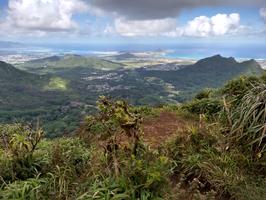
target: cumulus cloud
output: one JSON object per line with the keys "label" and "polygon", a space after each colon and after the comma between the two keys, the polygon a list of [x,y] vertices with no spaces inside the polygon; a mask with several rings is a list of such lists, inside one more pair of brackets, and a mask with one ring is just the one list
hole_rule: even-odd
{"label": "cumulus cloud", "polygon": [[240,24],[240,15],[237,13],[228,14],[218,14],[212,17],[202,16],[197,17],[190,21],[185,25],[181,27],[177,27],[176,19],[172,18],[152,20],[136,20],[116,19],[114,27],[117,33],[123,36],[129,37],[142,36],[163,36],[176,37],[185,36],[200,37],[221,36],[240,32],[244,28]]}
{"label": "cumulus cloud", "polygon": [[260,10],[260,14],[264,21],[266,22],[266,8],[261,8]]}
{"label": "cumulus cloud", "polygon": [[49,31],[65,31],[77,28],[77,24],[73,19],[73,14],[85,11],[87,9],[87,5],[83,1],[79,0],[9,0],[7,15],[6,21],[1,26],[7,27],[11,27],[24,30]]}
{"label": "cumulus cloud", "polygon": [[233,13],[229,15],[225,14],[218,14],[210,18],[205,16],[203,16],[197,17],[191,21],[189,21],[183,31],[183,35],[188,36],[204,37],[211,36],[220,36],[232,33],[235,33],[239,31],[242,27],[241,25],[240,27],[240,15],[237,13]]}
{"label": "cumulus cloud", "polygon": [[111,14],[133,20],[147,20],[156,19],[173,18],[177,16],[183,9],[187,9],[205,6],[235,6],[262,5],[266,0],[127,0],[92,0],[88,2],[90,2],[90,6],[99,12],[99,10]]}

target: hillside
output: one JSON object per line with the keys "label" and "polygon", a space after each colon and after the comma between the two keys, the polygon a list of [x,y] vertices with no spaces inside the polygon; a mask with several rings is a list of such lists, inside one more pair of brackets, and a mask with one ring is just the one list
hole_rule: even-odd
{"label": "hillside", "polygon": [[121,60],[136,59],[139,57],[131,53],[125,52],[126,53],[121,53],[117,55],[111,56],[110,57],[111,59],[118,60],[118,61]]}
{"label": "hillside", "polygon": [[187,200],[209,199],[218,200],[264,200],[266,196],[265,137],[266,75],[259,77],[247,76],[232,80],[217,92],[210,90],[199,93],[193,100],[182,105],[164,105],[158,108],[146,106],[138,107],[130,105],[122,100],[115,100],[102,96],[97,100],[98,112],[94,115],[86,116],[83,122],[72,137],[64,137],[51,140],[44,139],[45,133],[39,126],[35,128],[21,124],[0,124],[0,199],[10,200],[19,199],[28,200],[45,199],[114,200],[155,200]]}
{"label": "hillside", "polygon": [[[120,64],[96,58],[91,58],[75,55],[68,55],[63,57],[55,56],[24,63],[24,70],[19,70],[12,66],[5,63],[1,62],[0,87],[1,101],[0,105],[1,111],[1,115],[0,119],[5,122],[15,121],[19,119],[30,121],[34,121],[38,118],[45,123],[45,128],[49,134],[55,136],[61,133],[69,133],[75,129],[84,115],[95,112],[95,103],[99,96],[104,95],[116,98],[122,98],[135,105],[153,105],[157,106],[167,103],[182,103],[191,99],[196,93],[205,88],[217,88],[222,86],[230,79],[243,75],[259,75],[264,72],[254,60],[238,63],[232,58],[224,58],[220,56],[215,56],[201,60],[193,65],[189,65],[176,67],[172,70],[158,70],[158,66],[149,66],[149,68],[129,69],[122,69]],[[87,62],[96,64],[94,67],[89,66]],[[108,67],[108,71],[101,69],[101,66]],[[114,66],[119,66],[119,68],[110,70]],[[71,129],[69,129],[68,123],[71,123]]]}
{"label": "hillside", "polygon": [[204,88],[217,88],[223,86],[227,81],[242,75],[261,75],[265,72],[261,67],[255,60],[251,60],[239,63],[233,58],[225,58],[219,55],[214,56],[200,60],[196,63],[192,65],[183,66],[178,70],[163,71],[157,70],[152,70],[140,69],[139,72],[142,77],[155,77],[160,79],[167,83],[172,84],[177,90],[181,92],[180,97],[180,101],[183,97],[183,100],[188,100],[200,90]]}
{"label": "hillside", "polygon": [[[1,107],[8,109],[16,107],[16,105],[23,104],[23,106],[21,107],[27,108],[27,105],[29,105],[35,101],[32,98],[32,102],[26,102],[31,99],[30,98],[30,97],[34,98],[32,94],[36,93],[40,93],[41,89],[45,84],[45,82],[48,82],[49,78],[34,74],[31,74],[17,69],[11,65],[3,62],[0,62],[0,81]],[[19,97],[23,97],[19,100],[18,102]],[[37,103],[40,99],[41,101],[41,98],[37,100]],[[24,99],[28,99],[25,102]]]}
{"label": "hillside", "polygon": [[30,82],[30,80],[31,80],[38,77],[40,78],[40,76],[33,75],[29,73],[19,70],[13,66],[4,62],[0,61],[0,81],[4,82],[5,81],[15,81],[13,80],[22,81],[26,81]]}
{"label": "hillside", "polygon": [[[11,65],[4,62],[0,62],[0,89],[1,95],[3,107],[6,107],[7,109],[14,108],[19,107],[27,109],[27,105],[31,106],[42,105],[47,100],[53,96],[58,92],[60,92],[63,90],[59,87],[57,88],[55,83],[57,79],[57,81],[63,83],[64,80],[56,77],[39,75],[31,73],[26,72],[18,69]],[[8,105],[3,102],[3,98],[8,99]],[[17,98],[21,96],[21,99]],[[54,86],[52,86],[54,82]],[[20,101],[17,100],[20,99]],[[10,108],[9,107],[10,104]]]}
{"label": "hillside", "polygon": [[[223,86],[226,81],[241,75],[261,75],[263,71],[259,64],[254,60],[247,61],[240,63],[233,58],[225,58],[219,55],[203,59],[192,65],[186,65],[178,66],[174,64],[173,67],[169,66],[169,68],[164,69],[164,64],[160,67],[157,65],[151,65],[143,68],[135,69],[125,69],[121,64],[97,58],[74,55],[68,55],[61,57],[56,56],[28,62],[22,65],[16,66],[28,71],[40,74],[53,74],[62,78],[74,81],[79,83],[78,89],[81,93],[87,90],[96,98],[102,94],[129,99],[133,104],[158,104],[166,102],[183,102],[192,98],[196,93],[204,88],[215,88]],[[131,89],[129,93],[128,87]]]}
{"label": "hillside", "polygon": [[[69,126],[73,128],[67,130],[69,131],[78,125],[81,115],[79,114],[74,115],[75,111],[81,112],[84,108],[85,104],[79,103],[79,96],[71,86],[75,84],[59,77],[53,76],[46,76],[34,74],[19,70],[9,64],[0,61],[0,118],[1,122],[7,122],[22,121],[35,122],[39,119],[52,136],[52,134],[58,134],[61,130],[63,133],[67,123],[71,123],[75,125]],[[73,106],[74,102],[76,102],[77,106]]]}

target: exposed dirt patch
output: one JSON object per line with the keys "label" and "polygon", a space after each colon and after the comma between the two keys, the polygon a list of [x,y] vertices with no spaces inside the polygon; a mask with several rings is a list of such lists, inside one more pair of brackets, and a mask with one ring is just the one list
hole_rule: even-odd
{"label": "exposed dirt patch", "polygon": [[181,117],[178,117],[175,113],[171,112],[167,112],[165,111],[160,113],[158,117],[153,118],[149,119],[144,119],[143,126],[144,137],[144,141],[152,147],[155,148],[159,146],[165,142],[168,139],[179,131],[186,128],[189,124],[192,124],[192,122],[185,119]]}

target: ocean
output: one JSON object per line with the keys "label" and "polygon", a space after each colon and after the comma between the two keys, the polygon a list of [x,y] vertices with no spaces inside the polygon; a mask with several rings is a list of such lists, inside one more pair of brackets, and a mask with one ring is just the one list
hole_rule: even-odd
{"label": "ocean", "polygon": [[176,44],[168,44],[170,43],[162,44],[150,44],[142,44],[138,43],[134,44],[106,44],[100,43],[102,44],[49,44],[27,45],[26,47],[6,49],[0,49],[0,53],[8,52],[28,55],[33,54],[43,54],[47,55],[68,54],[91,55],[95,55],[102,54],[106,55],[110,54],[115,54],[121,52],[129,52],[133,53],[144,52],[156,52],[160,55],[167,58],[177,58],[200,59],[218,54],[227,57],[234,57],[238,59],[266,59],[266,44],[228,44],[218,43],[188,44],[184,43]]}
{"label": "ocean", "polygon": [[104,53],[106,54],[110,53],[110,54],[118,52],[144,52],[148,51],[153,52],[161,52],[163,56],[170,58],[182,58],[199,59],[207,57],[214,55],[219,54],[226,57],[233,57],[241,59],[251,58],[256,59],[266,59],[266,44],[234,44],[230,45],[226,44],[221,44],[205,43],[203,44],[65,44],[61,45],[55,44],[45,45],[44,47],[50,49],[55,52],[60,53],[90,54]]}

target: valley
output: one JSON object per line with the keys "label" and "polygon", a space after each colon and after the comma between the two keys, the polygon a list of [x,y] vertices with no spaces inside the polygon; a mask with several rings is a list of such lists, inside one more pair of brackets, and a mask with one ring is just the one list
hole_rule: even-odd
{"label": "valley", "polygon": [[124,99],[134,105],[142,106],[146,105],[155,106],[159,106],[165,104],[179,104],[190,100],[200,91],[205,88],[218,88],[224,85],[227,81],[242,75],[260,75],[264,72],[259,64],[254,60],[238,62],[233,58],[226,58],[219,55],[203,59],[198,61],[188,60],[157,58],[141,54],[123,53],[119,55],[103,57],[72,55],[54,56],[32,60],[15,64],[14,66],[1,62],[1,87],[0,92],[1,96],[0,103],[1,115],[0,119],[7,123],[17,121],[28,121],[36,123],[38,120],[45,128],[49,137],[56,137],[63,134],[71,134],[86,115],[96,112],[95,103],[99,96],[103,95],[112,97],[118,99]]}

